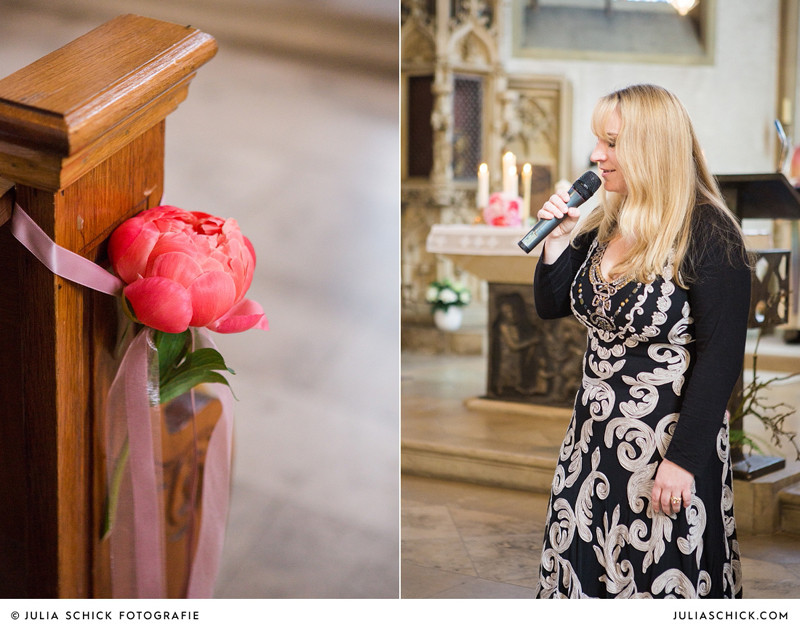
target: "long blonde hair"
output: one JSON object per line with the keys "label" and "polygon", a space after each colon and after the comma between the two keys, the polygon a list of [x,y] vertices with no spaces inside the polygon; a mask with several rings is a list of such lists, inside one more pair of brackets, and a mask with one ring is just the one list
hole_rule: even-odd
{"label": "long blonde hair", "polygon": [[576,236],[597,229],[599,242],[607,242],[619,235],[631,242],[631,248],[626,258],[613,269],[613,273],[646,282],[661,274],[671,255],[675,269],[684,271],[675,274],[678,283],[684,287],[692,278],[685,262],[690,243],[692,221],[698,207],[714,208],[731,222],[735,232],[742,236],[739,224],[724,202],[715,179],[710,173],[687,112],[678,98],[663,88],[652,85],[634,85],[610,94],[600,99],[595,108],[592,119],[592,130],[598,138],[609,140],[606,133],[606,121],[615,110],[622,120],[615,141],[618,167],[626,183],[627,195],[602,192],[600,207],[592,212],[576,231]]}

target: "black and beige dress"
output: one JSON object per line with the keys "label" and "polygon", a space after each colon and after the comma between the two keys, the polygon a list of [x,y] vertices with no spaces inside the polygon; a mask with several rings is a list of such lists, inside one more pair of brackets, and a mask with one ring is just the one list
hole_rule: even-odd
{"label": "black and beige dress", "polygon": [[[744,260],[742,240],[712,208],[699,207],[689,254],[695,279],[686,290],[677,285],[671,263],[651,283],[604,279],[599,266],[605,249],[590,233],[552,264],[539,263],[533,285],[537,310],[542,319],[573,315],[588,329],[587,349],[583,361],[583,378],[555,471],[545,531],[537,596],[542,597],[630,598],[634,597],[741,598],[741,567],[735,525],[726,405],[742,366],[749,305],[750,273]],[[665,457],[695,475],[692,503],[673,515],[652,512],[651,492],[658,464]]]}

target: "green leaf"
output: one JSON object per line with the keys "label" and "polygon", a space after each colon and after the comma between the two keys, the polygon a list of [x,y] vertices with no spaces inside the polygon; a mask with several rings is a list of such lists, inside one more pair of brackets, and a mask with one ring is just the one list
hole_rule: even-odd
{"label": "green leaf", "polygon": [[730,430],[730,442],[732,447],[747,447],[752,451],[762,454],[764,453],[757,443],[742,430]]}
{"label": "green leaf", "polygon": [[190,333],[188,329],[182,333],[176,334],[168,333],[160,331],[155,331],[154,336],[154,343],[157,349],[159,364],[159,378],[162,383],[169,378],[171,373],[182,360],[189,348],[190,340]]}
{"label": "green leaf", "polygon": [[185,361],[180,365],[178,370],[186,368],[207,368],[213,370],[226,370],[235,375],[235,372],[226,365],[223,357],[216,349],[210,348],[202,348],[189,353],[186,357]]}
{"label": "green leaf", "polygon": [[172,367],[160,383],[160,399],[162,403],[169,401],[188,391],[195,386],[202,383],[221,383],[230,386],[226,378],[216,371],[227,371],[235,375],[233,370],[226,365],[222,356],[217,350],[210,348],[201,348],[186,355],[185,359],[176,367]]}
{"label": "green leaf", "polygon": [[203,383],[218,383],[226,385],[230,387],[229,383],[223,375],[215,371],[204,369],[195,369],[182,372],[160,388],[160,400],[162,404],[170,401],[189,391],[196,386]]}

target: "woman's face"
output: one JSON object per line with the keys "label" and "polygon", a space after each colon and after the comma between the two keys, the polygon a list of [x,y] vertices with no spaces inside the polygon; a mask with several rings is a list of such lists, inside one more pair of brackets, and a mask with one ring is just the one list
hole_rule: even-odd
{"label": "woman's face", "polygon": [[598,164],[606,192],[627,193],[627,186],[621,172],[618,168],[618,163],[616,157],[616,141],[619,131],[621,120],[618,112],[614,110],[607,118],[605,124],[605,133],[600,137],[590,157],[591,161]]}

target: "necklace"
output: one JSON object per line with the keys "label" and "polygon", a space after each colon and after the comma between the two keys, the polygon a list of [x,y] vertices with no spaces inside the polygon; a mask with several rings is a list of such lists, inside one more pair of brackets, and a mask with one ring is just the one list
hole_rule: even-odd
{"label": "necklace", "polygon": [[[600,269],[600,264],[606,248],[606,242],[597,245],[594,253],[591,258],[588,270],[588,278],[592,288],[592,295],[591,306],[595,311],[589,311],[589,319],[592,324],[605,331],[613,331],[616,327],[615,321],[617,317],[633,296],[638,293],[642,284],[637,282],[628,296],[620,302],[615,311],[611,313],[613,297],[617,295],[620,289],[627,285],[630,281],[629,277],[622,276],[610,281],[606,281]],[[582,284],[578,281],[577,292],[578,300],[583,307],[589,310],[585,303]]]}

